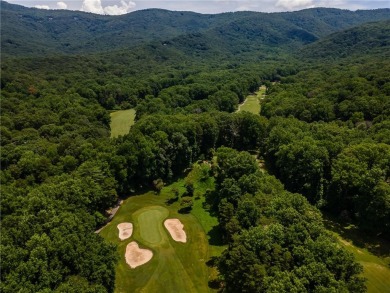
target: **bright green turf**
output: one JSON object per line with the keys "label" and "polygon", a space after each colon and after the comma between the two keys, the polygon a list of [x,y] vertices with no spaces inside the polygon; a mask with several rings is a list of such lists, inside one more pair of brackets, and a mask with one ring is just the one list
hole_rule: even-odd
{"label": "bright green turf", "polygon": [[260,107],[261,109],[260,102],[261,98],[264,96],[265,92],[265,87],[261,87],[259,90],[259,91],[252,95],[249,95],[245,100],[243,104],[239,105],[237,112],[244,111],[246,111],[255,114],[259,114],[260,112]]}
{"label": "bright green turf", "polygon": [[367,280],[367,292],[372,293],[379,293],[390,292],[390,270],[382,259],[372,254],[365,249],[356,247],[352,243],[345,240],[335,233],[341,244],[349,251],[353,253],[357,261],[363,266],[364,272],[364,276]]}
{"label": "bright green turf", "polygon": [[[364,235],[354,228],[349,226],[345,227],[341,225],[327,215],[325,222],[328,229],[330,229],[345,249],[353,253],[356,259],[363,267],[364,271],[363,275],[367,280],[366,284],[368,293],[383,293],[390,292],[390,269],[384,258],[389,255],[390,251],[388,249],[388,243],[382,242],[378,242],[378,239],[371,239],[368,235]],[[367,247],[382,257],[378,257],[363,247]],[[358,246],[353,244],[355,243],[360,245]]]}
{"label": "bright green turf", "polygon": [[206,234],[209,241],[210,247],[210,256],[219,256],[226,247],[226,245],[222,245],[221,242],[222,235],[218,228],[218,221],[217,217],[210,214],[210,211],[209,211],[203,207],[206,205],[206,199],[204,195],[208,190],[213,191],[215,187],[214,181],[214,177],[209,177],[204,180],[201,180],[202,174],[207,172],[210,170],[210,166],[207,164],[194,164],[192,170],[188,175],[185,180],[193,183],[195,188],[194,203],[191,213],[196,217],[202,226]]}
{"label": "bright green turf", "polygon": [[[172,188],[177,188],[182,195],[185,181],[181,180],[164,188],[158,196],[153,192],[128,198],[122,205],[112,221],[99,233],[107,240],[118,245],[118,253],[120,258],[116,272],[116,287],[115,292],[213,292],[208,286],[211,271],[206,264],[209,258],[209,247],[207,237],[202,226],[194,215],[190,214],[183,215],[178,213],[179,201],[171,205],[166,204],[167,199],[172,195]],[[124,257],[126,245],[132,241],[137,241],[141,247],[153,250],[153,256],[151,261],[134,269],[130,268],[126,263]],[[187,237],[187,243],[179,243],[174,241],[164,227],[162,222],[167,218],[179,218],[183,224]],[[119,241],[117,225],[123,222],[131,222],[134,226],[132,237],[123,241]]]}
{"label": "bright green turf", "polygon": [[151,207],[146,207],[134,213],[134,218],[138,221],[138,225],[140,230],[140,236],[150,245],[160,245],[166,242],[165,232],[163,226],[160,224],[169,216],[169,212],[166,208],[159,206]]}
{"label": "bright green turf", "polygon": [[118,136],[128,134],[131,126],[134,124],[136,112],[135,109],[129,109],[127,110],[121,110],[113,112],[110,113],[111,121],[110,125],[111,131],[111,138],[118,137]]}

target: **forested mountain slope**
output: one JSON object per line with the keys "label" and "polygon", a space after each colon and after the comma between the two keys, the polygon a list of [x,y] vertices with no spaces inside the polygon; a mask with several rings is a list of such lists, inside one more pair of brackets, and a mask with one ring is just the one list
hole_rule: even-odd
{"label": "forested mountain slope", "polygon": [[302,51],[303,56],[307,57],[310,59],[331,59],[329,60],[344,58],[352,56],[359,57],[366,56],[381,55],[385,58],[389,58],[390,49],[390,21],[381,21],[364,24],[333,34],[303,48]]}
{"label": "forested mountain slope", "polygon": [[[283,182],[288,190],[303,194],[318,205],[332,213],[352,218],[367,232],[388,237],[390,224],[389,219],[389,167],[390,151],[389,147],[390,71],[390,21],[379,21],[358,26],[332,35],[307,46],[301,51],[305,68],[294,74],[281,78],[280,83],[271,85],[268,89],[268,95],[262,104],[261,114],[270,119],[280,119],[276,124],[286,131],[295,132],[295,138],[286,136],[284,141],[277,137],[275,141],[270,137],[267,153],[269,166]],[[334,137],[333,142],[324,142],[325,137]],[[305,164],[316,164],[310,168]],[[303,170],[313,170],[312,174]],[[325,135],[323,127],[328,129]]]}
{"label": "forested mountain slope", "polygon": [[[126,47],[131,47],[148,41],[173,37],[181,34],[194,32],[207,28],[215,22],[224,22],[228,17],[203,16],[190,12],[176,12],[154,9],[140,11],[120,16],[106,16],[74,11],[43,10],[14,5],[1,0],[2,33],[2,47],[4,52],[13,55],[40,55],[44,53],[56,54],[61,53],[87,53],[110,50]],[[25,45],[30,43],[30,49]]]}
{"label": "forested mountain slope", "polygon": [[73,11],[43,10],[32,8],[27,8],[1,1],[1,16],[2,22],[1,31],[3,56],[12,55],[35,55],[67,53],[87,53],[128,48],[153,40],[167,40],[183,35],[198,33],[205,33],[211,37],[205,40],[217,44],[222,41],[222,45],[234,46],[243,41],[243,45],[266,45],[272,47],[291,45],[292,42],[300,45],[311,42],[330,33],[369,21],[375,21],[390,18],[389,9],[381,9],[370,11],[359,11],[353,12],[344,10],[316,8],[290,13],[265,13],[245,12],[227,13],[212,15],[205,15],[189,12],[176,12],[154,9],[133,12],[122,16],[105,16]]}

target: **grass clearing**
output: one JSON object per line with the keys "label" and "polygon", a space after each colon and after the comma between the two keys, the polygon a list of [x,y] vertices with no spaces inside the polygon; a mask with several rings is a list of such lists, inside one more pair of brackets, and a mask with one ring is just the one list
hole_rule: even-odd
{"label": "grass clearing", "polygon": [[[126,199],[111,222],[99,234],[110,242],[118,245],[118,254],[120,259],[117,266],[116,275],[116,292],[215,292],[208,284],[216,278],[216,269],[205,264],[214,256],[220,255],[224,247],[220,245],[209,245],[209,241],[213,238],[210,233],[218,223],[216,218],[204,209],[204,191],[214,188],[213,178],[209,177],[202,181],[194,183],[195,190],[193,210],[188,214],[179,214],[180,201],[176,201],[168,205],[167,203],[175,191],[182,195],[186,191],[185,184],[188,180],[199,180],[198,175],[206,172],[200,166],[195,164],[193,169],[185,179],[181,179],[170,185],[164,187],[158,195],[153,192],[149,192]],[[149,262],[133,269],[126,264],[125,257],[126,245],[135,240],[141,249],[151,249],[154,255]],[[173,240],[163,223],[166,218],[178,218],[183,224],[187,239],[186,243],[177,242]],[[133,222],[133,233],[131,237],[123,241],[119,240],[117,225],[124,222]]]}
{"label": "grass clearing", "polygon": [[248,96],[243,103],[239,105],[237,112],[244,111],[245,111],[258,115],[260,114],[261,105],[260,104],[260,100],[264,97],[266,89],[265,86],[263,86],[258,89],[260,90],[253,94]]}
{"label": "grass clearing", "polygon": [[132,125],[134,125],[135,121],[135,117],[136,113],[135,109],[129,109],[127,110],[123,110],[115,111],[110,113],[111,121],[110,125],[111,133],[111,138],[114,138],[119,136],[128,134]]}
{"label": "grass clearing", "polygon": [[[366,284],[367,286],[367,292],[372,293],[381,293],[390,292],[390,278],[389,257],[390,251],[388,250],[388,243],[384,242],[379,244],[377,239],[370,240],[368,236],[362,237],[362,234],[351,226],[344,227],[332,219],[325,217],[325,222],[326,226],[336,237],[344,248],[354,254],[355,258],[363,267],[364,271],[363,275],[367,280]],[[380,258],[369,251],[374,251],[382,256]],[[375,246],[371,244],[375,242]]]}

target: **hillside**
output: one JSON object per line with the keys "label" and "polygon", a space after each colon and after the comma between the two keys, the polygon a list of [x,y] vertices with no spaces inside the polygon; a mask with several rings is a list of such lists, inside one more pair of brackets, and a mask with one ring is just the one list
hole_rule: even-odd
{"label": "hillside", "polygon": [[390,21],[379,21],[360,25],[356,27],[332,34],[329,36],[305,47],[301,52],[303,56],[312,59],[330,60],[354,56],[355,57],[379,54],[383,56],[383,58],[390,58]]}
{"label": "hillside", "polygon": [[139,11],[121,16],[106,16],[76,11],[51,11],[25,7],[1,1],[1,11],[2,25],[1,32],[3,53],[11,55],[39,55],[46,54],[94,52],[130,47],[153,40],[170,38],[181,34],[195,32],[209,27],[216,22],[223,22],[227,17],[204,16],[190,12],[174,12],[157,9]]}
{"label": "hillside", "polygon": [[171,39],[182,40],[188,47],[187,39],[194,35],[202,38],[194,44],[202,47],[202,43],[211,43],[211,46],[219,45],[218,50],[223,47],[227,47],[228,51],[235,54],[246,51],[281,48],[285,50],[312,42],[331,33],[351,27],[365,22],[382,20],[390,18],[389,9],[381,9],[369,11],[358,11],[354,12],[335,9],[310,9],[292,13],[265,13],[245,12],[227,13],[212,15],[206,15],[189,12],[176,12],[157,9],[152,9],[137,11],[122,16],[105,16],[73,11],[43,10],[32,8],[27,8],[1,1],[1,36],[2,56],[36,56],[62,54],[75,54],[107,51],[129,48],[152,41],[166,41]]}

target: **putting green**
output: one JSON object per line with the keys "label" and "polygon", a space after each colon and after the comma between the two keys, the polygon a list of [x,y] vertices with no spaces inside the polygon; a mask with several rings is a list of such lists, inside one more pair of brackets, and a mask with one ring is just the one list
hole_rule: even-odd
{"label": "putting green", "polygon": [[166,237],[166,233],[163,227],[163,221],[169,216],[169,212],[166,208],[159,206],[154,206],[150,207],[144,208],[134,213],[134,218],[136,218],[138,222],[139,229],[140,235],[145,241],[152,245],[162,244],[167,241]]}
{"label": "putting green", "polygon": [[[119,260],[116,271],[115,293],[144,292],[186,292],[190,293],[209,292],[213,291],[208,285],[210,273],[206,263],[209,258],[209,247],[206,234],[197,219],[191,214],[182,215],[177,212],[180,207],[178,202],[168,207],[165,203],[171,194],[163,192],[158,196],[151,192],[142,195],[131,197],[124,201],[114,218],[99,234],[107,240],[117,245]],[[125,259],[126,245],[135,240],[141,248],[153,250],[153,258],[148,262],[135,268],[130,268]],[[166,218],[177,218],[183,223],[187,238],[187,243],[179,243],[173,240],[163,225]],[[133,223],[133,235],[122,242],[118,237],[117,223],[129,222]],[[163,189],[170,190],[170,186]]]}

